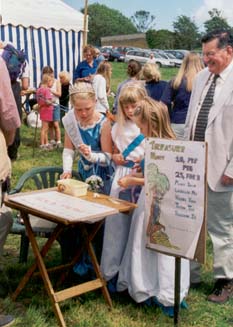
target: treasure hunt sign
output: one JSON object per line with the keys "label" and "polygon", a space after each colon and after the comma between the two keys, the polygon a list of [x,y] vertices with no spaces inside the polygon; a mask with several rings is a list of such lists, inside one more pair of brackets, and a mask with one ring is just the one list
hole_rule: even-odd
{"label": "treasure hunt sign", "polygon": [[[148,221],[147,226],[147,246],[152,249],[171,255],[184,257],[190,259],[196,258],[203,263],[205,254],[205,205],[206,183],[206,144],[203,142],[196,142],[147,138],[146,143],[145,172],[145,185],[146,197],[145,210]],[[197,251],[198,246],[201,251],[198,258]]]}

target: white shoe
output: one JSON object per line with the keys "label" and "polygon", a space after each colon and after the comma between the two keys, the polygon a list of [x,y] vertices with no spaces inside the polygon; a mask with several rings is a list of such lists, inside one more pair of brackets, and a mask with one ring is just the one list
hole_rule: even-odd
{"label": "white shoe", "polygon": [[14,322],[14,317],[10,315],[0,315],[0,327],[6,327],[11,326]]}

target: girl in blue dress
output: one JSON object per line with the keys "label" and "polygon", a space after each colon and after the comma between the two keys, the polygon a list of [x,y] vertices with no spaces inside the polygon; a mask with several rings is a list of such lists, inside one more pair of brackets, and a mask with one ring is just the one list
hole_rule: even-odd
{"label": "girl in blue dress", "polygon": [[[63,155],[63,173],[60,178],[71,178],[74,159],[76,150],[79,154],[78,167],[78,171],[84,181],[88,182],[88,178],[92,178],[97,187],[101,186],[101,191],[107,193],[110,188],[111,177],[109,171],[109,162],[111,158],[112,148],[111,129],[111,125],[106,116],[95,109],[96,101],[95,91],[90,83],[84,82],[78,82],[70,91],[70,100],[73,107],[62,119],[65,130],[65,135]],[[69,261],[72,258],[75,251],[80,244],[78,229],[72,229],[67,231],[66,235],[62,235],[62,249],[64,252],[65,261]],[[89,269],[92,270],[88,256],[85,254],[79,263],[76,265],[75,270],[79,275],[85,275]],[[96,242],[96,252],[98,258],[100,255],[102,244],[102,236],[99,232]],[[103,189],[101,183],[105,184]]]}
{"label": "girl in blue dress", "polygon": [[[65,128],[65,135],[63,155],[63,171],[62,178],[70,178],[74,159],[75,151],[79,152],[78,170],[84,180],[97,175],[102,178],[106,185],[109,184],[110,179],[109,172],[109,163],[111,159],[112,148],[111,129],[111,125],[105,115],[95,110],[96,101],[95,92],[91,84],[83,82],[79,82],[71,89],[70,96],[71,103],[73,107],[63,119],[63,123]],[[105,188],[106,193],[108,192]]]}

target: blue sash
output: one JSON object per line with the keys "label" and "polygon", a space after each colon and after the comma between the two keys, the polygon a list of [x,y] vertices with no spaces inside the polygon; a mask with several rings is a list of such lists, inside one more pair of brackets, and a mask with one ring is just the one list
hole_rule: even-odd
{"label": "blue sash", "polygon": [[[127,147],[122,153],[123,156],[125,160],[127,160],[126,157],[141,143],[144,139],[145,138],[143,134],[139,134]],[[135,165],[135,162],[131,160],[130,160],[123,166],[131,168]]]}

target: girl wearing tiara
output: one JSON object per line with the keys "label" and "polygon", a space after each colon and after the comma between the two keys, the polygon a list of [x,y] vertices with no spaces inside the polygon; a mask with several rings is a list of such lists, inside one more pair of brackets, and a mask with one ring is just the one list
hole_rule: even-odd
{"label": "girl wearing tiara", "polygon": [[[112,131],[112,139],[114,143],[114,149],[113,160],[116,166],[115,172],[110,195],[114,197],[118,197],[132,202],[136,202],[137,193],[140,193],[140,188],[129,188],[125,191],[117,184],[118,180],[124,176],[129,174],[133,171],[135,164],[144,154],[144,136],[140,134],[140,130],[132,120],[133,114],[140,100],[142,100],[147,94],[145,89],[137,83],[130,82],[132,83],[125,84],[120,93],[119,97],[117,121],[113,126]],[[107,217],[105,223],[104,240],[101,261],[101,269],[104,276],[107,281],[112,281],[107,284],[110,291],[115,291],[114,285],[126,244],[131,220],[130,217],[124,214],[120,214]]]}
{"label": "girl wearing tiara", "polygon": [[78,82],[70,91],[70,100],[73,107],[63,119],[63,122],[65,130],[65,135],[63,155],[63,171],[62,178],[70,178],[73,164],[75,150],[79,151],[80,158],[78,162],[78,170],[84,180],[93,175],[98,175],[105,181],[109,180],[108,171],[108,164],[111,158],[112,152],[111,129],[111,125],[104,115],[96,110],[95,111],[96,100],[95,91],[90,83],[82,82]]}
{"label": "girl wearing tiara", "polygon": [[[65,135],[63,155],[63,173],[60,178],[71,178],[73,164],[75,151],[79,151],[78,170],[83,180],[87,182],[94,182],[96,189],[91,189],[98,192],[98,188],[103,186],[102,183],[107,183],[112,180],[109,174],[109,161],[112,155],[111,125],[106,116],[95,109],[96,101],[95,92],[91,83],[85,82],[77,82],[74,87],[70,88],[70,100],[73,107],[62,119],[65,130]],[[62,235],[61,240],[62,249],[67,262],[72,256],[80,241],[78,234],[78,229],[71,229]],[[74,268],[75,272],[81,275],[87,274],[89,270],[93,269],[86,252]],[[96,240],[96,247],[97,257],[100,257],[100,253],[102,245],[102,234],[98,232],[98,237]],[[107,188],[101,188],[101,191],[107,193]]]}

